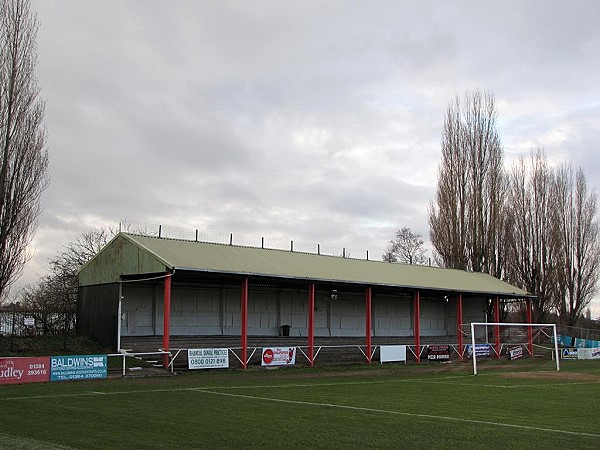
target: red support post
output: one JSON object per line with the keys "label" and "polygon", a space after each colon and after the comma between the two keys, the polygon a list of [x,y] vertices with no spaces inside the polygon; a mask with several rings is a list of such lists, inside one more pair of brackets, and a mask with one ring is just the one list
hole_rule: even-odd
{"label": "red support post", "polygon": [[457,297],[457,339],[459,358],[462,361],[464,356],[463,335],[462,327],[463,325],[463,317],[462,298],[462,294],[459,293]]}
{"label": "red support post", "polygon": [[[172,274],[168,273],[164,279],[164,287],[163,310],[163,351],[169,352],[170,340],[170,313],[171,291],[171,282]],[[169,356],[165,354],[163,357],[163,367],[168,369],[169,361]]]}
{"label": "red support post", "polygon": [[414,325],[413,325],[415,341],[415,350],[416,362],[420,364],[420,302],[420,291],[416,289],[414,296]]}
{"label": "red support post", "polygon": [[308,326],[308,355],[309,365],[312,367],[314,364],[314,324],[315,302],[315,284],[311,283],[309,287]]}
{"label": "red support post", "polygon": [[[497,360],[500,356],[501,345],[500,340],[500,326],[495,324],[494,330],[495,342],[495,347],[496,358]],[[500,321],[500,303],[499,298],[500,297],[496,296],[494,306],[494,321],[499,324]]]}
{"label": "red support post", "polygon": [[366,290],[366,312],[365,317],[366,321],[365,325],[366,337],[366,353],[367,363],[370,364],[371,362],[372,351],[371,334],[371,312],[372,294],[372,290],[370,286]]}
{"label": "red support post", "polygon": [[[533,342],[532,327],[530,326],[528,328],[528,350],[531,357],[533,357]],[[530,299],[527,299],[526,303],[527,309],[527,321],[530,325],[532,323],[532,304]]]}
{"label": "red support post", "polygon": [[248,312],[247,314],[248,298],[248,278],[244,278],[242,284],[241,307],[241,352],[242,368],[245,369],[247,368],[247,320]]}

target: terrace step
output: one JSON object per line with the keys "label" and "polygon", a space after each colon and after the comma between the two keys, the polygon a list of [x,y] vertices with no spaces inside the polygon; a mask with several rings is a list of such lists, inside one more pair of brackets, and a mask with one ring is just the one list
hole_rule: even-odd
{"label": "terrace step", "polygon": [[[318,363],[331,363],[340,364],[365,362],[365,337],[314,337],[315,354],[320,347],[316,359]],[[207,348],[231,348],[239,357],[241,345],[239,336],[170,336],[170,349],[174,352],[180,349]],[[307,338],[294,336],[248,336],[248,356],[252,355],[248,363],[250,365],[261,365],[261,348],[266,347],[286,347],[291,346],[300,347],[306,352]],[[162,336],[137,336],[122,338],[121,346],[130,349],[134,352],[150,352],[159,350],[163,346]],[[414,345],[414,337],[379,337],[372,337],[372,346],[385,345]],[[421,337],[420,345],[437,344],[450,344],[455,342],[455,337],[441,336]],[[181,351],[175,361],[175,365],[178,369],[187,368],[187,352]],[[298,365],[308,364],[307,360],[299,350],[296,357]],[[373,355],[373,360],[379,360],[379,351],[377,348]],[[235,357],[232,356],[231,363],[235,365]],[[253,355],[254,349],[258,349]]]}

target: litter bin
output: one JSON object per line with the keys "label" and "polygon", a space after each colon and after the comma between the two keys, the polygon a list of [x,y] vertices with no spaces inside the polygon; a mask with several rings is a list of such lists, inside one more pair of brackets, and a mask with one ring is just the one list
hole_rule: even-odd
{"label": "litter bin", "polygon": [[281,332],[282,336],[289,336],[290,334],[290,330],[291,326],[289,325],[282,325],[281,328]]}

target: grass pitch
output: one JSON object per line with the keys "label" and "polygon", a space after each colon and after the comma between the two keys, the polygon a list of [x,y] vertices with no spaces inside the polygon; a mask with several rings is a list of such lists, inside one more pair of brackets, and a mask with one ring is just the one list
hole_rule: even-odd
{"label": "grass pitch", "polygon": [[453,448],[598,448],[600,441],[598,406],[600,402],[600,363],[596,361],[564,361],[560,373],[547,366],[540,370],[527,364],[509,365],[481,364],[479,376],[472,376],[468,364],[369,367],[262,370],[194,372],[172,377],[103,380],[4,386],[0,386],[0,448],[46,449],[51,448],[233,448]]}

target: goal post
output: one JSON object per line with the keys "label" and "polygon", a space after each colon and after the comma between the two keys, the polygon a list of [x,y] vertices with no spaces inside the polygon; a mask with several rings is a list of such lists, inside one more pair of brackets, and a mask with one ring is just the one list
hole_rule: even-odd
{"label": "goal post", "polygon": [[527,329],[528,336],[531,336],[531,330],[534,328],[544,329],[543,328],[552,328],[552,334],[553,352],[556,363],[556,370],[559,372],[560,368],[557,332],[556,324],[523,323],[510,323],[488,322],[471,322],[471,336],[473,368],[473,374],[477,376],[477,368],[476,335],[475,331],[477,327],[496,327],[497,331],[499,326],[506,327],[519,327]]}

